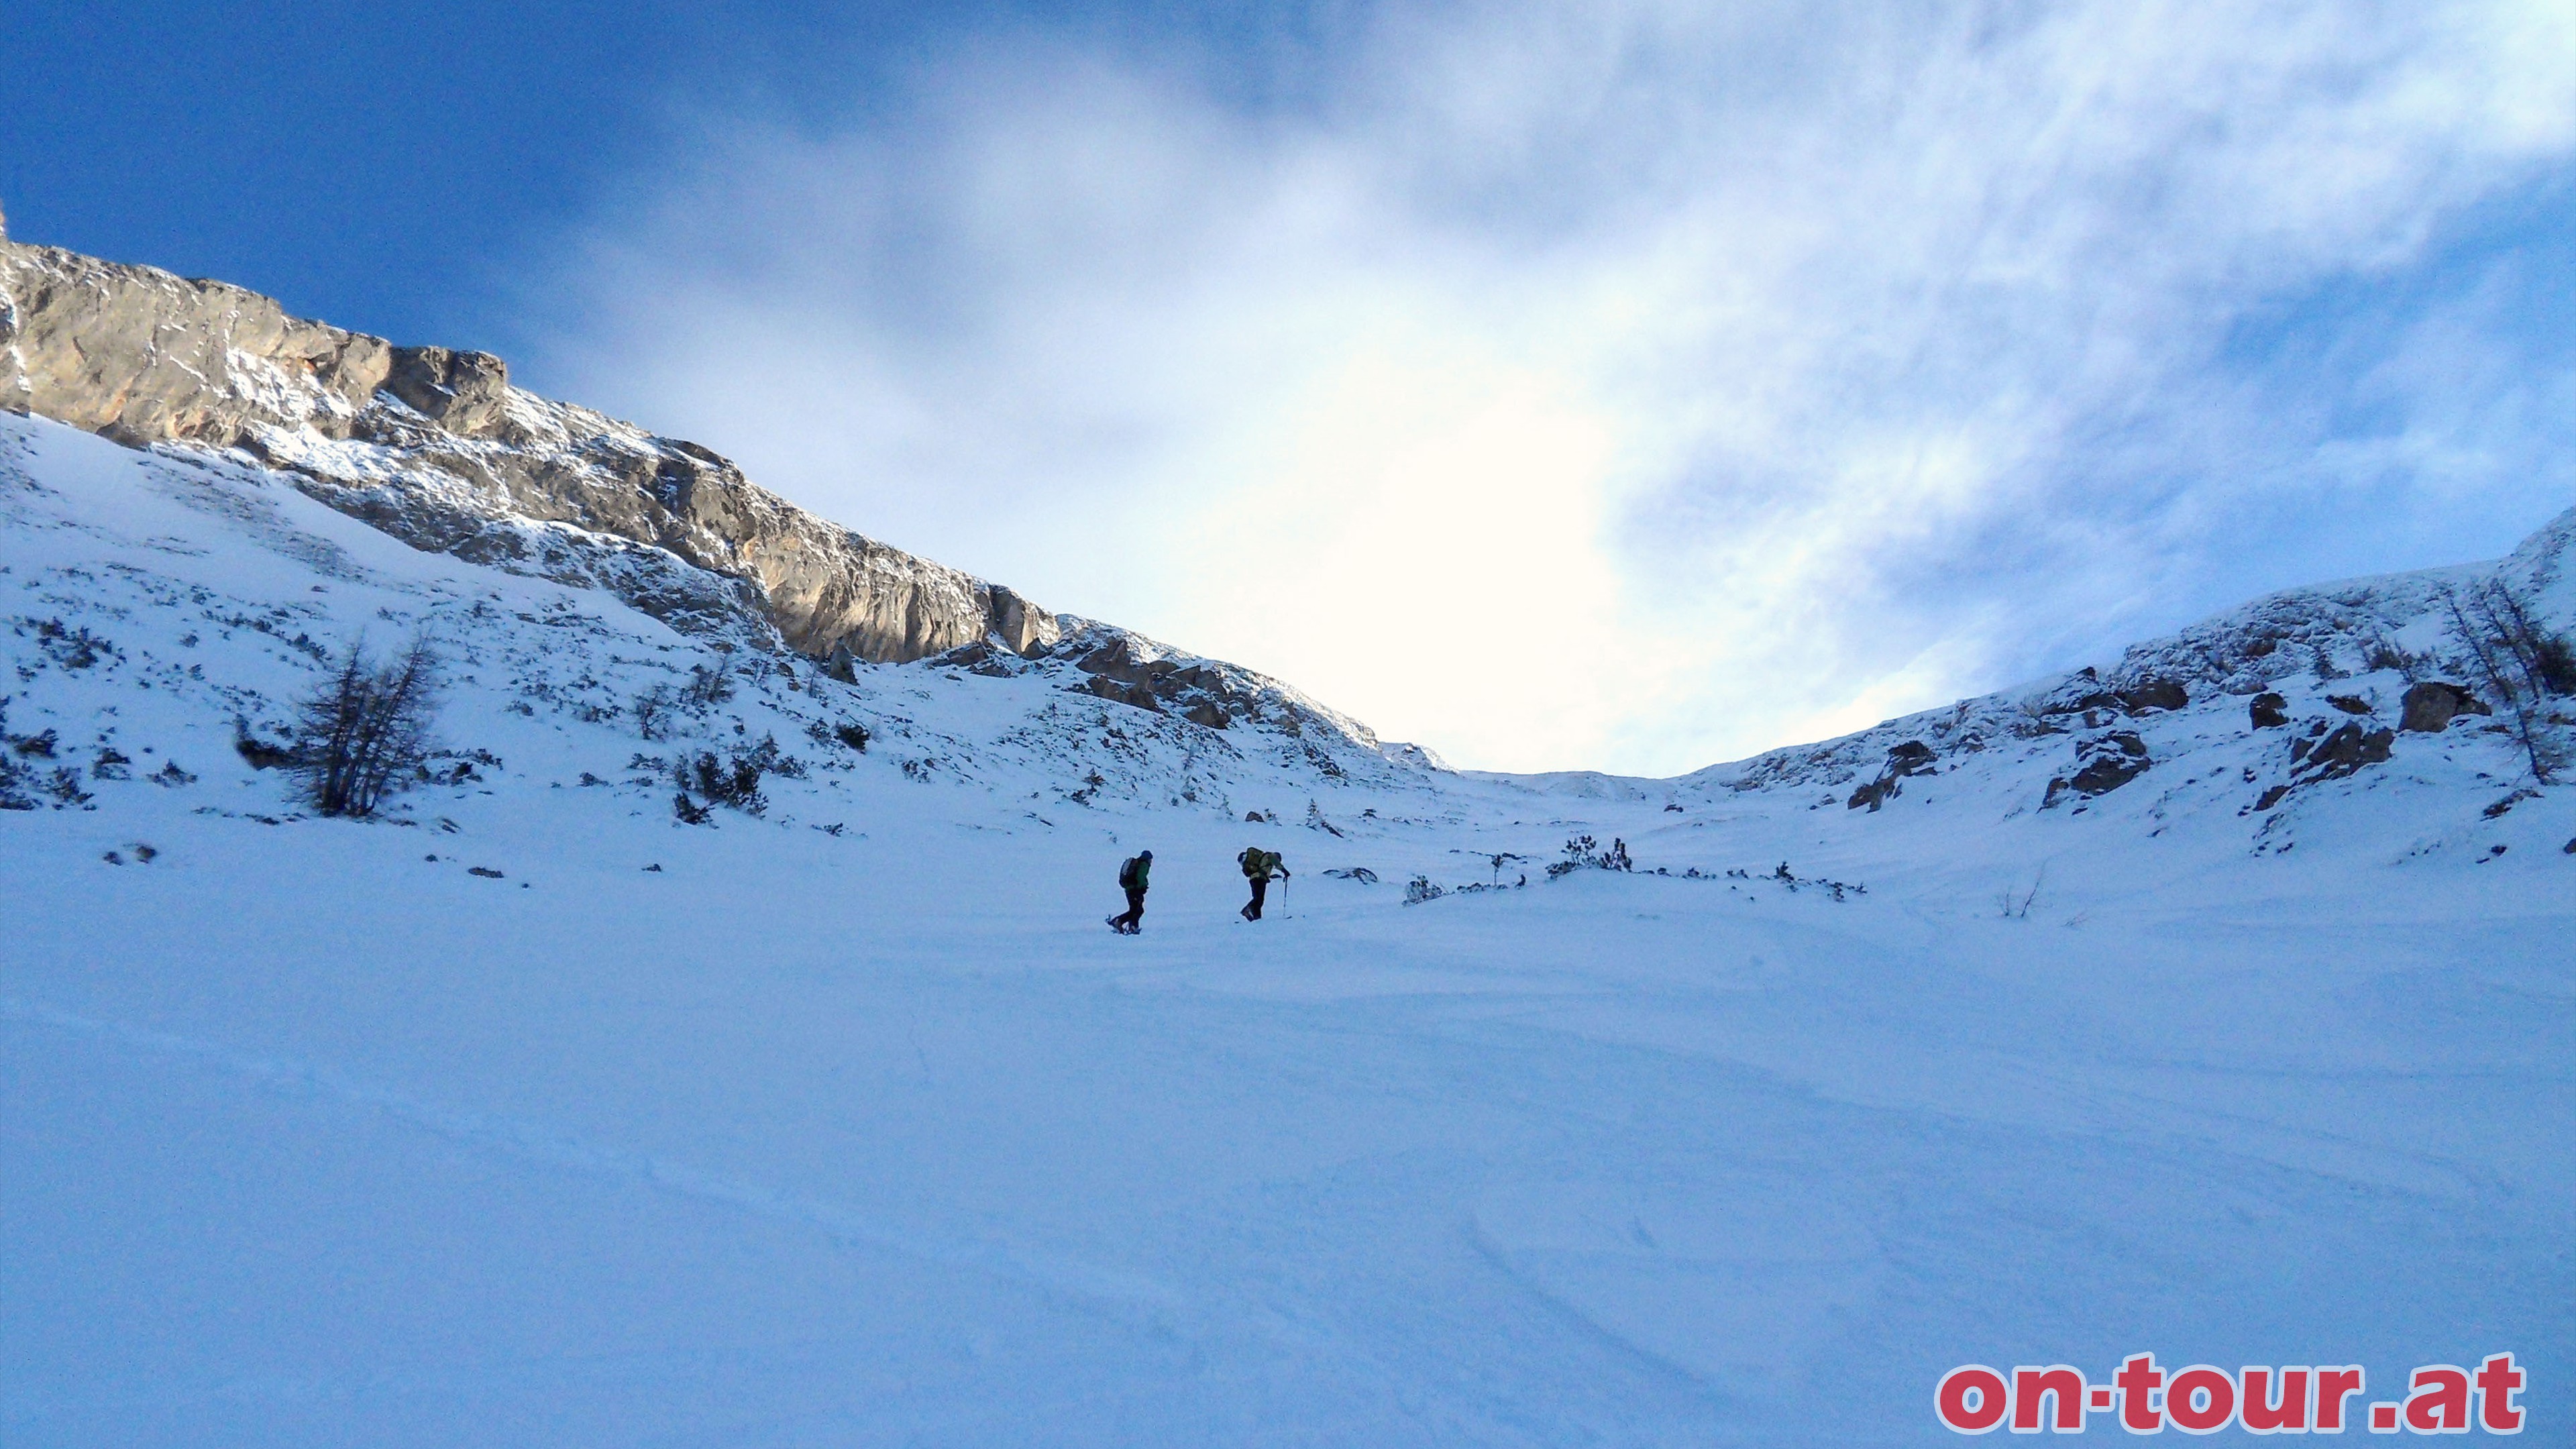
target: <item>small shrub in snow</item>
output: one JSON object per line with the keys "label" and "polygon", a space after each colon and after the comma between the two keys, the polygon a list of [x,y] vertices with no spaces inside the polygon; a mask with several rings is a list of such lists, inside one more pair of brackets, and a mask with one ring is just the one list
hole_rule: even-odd
{"label": "small shrub in snow", "polygon": [[[707,823],[709,806],[721,805],[753,815],[763,814],[767,803],[759,782],[772,772],[790,778],[802,778],[805,772],[801,762],[783,755],[774,737],[766,737],[756,745],[721,756],[710,750],[683,759],[674,771],[679,792],[675,799],[675,814],[687,824]],[[691,799],[691,791],[706,804],[701,806]]]}
{"label": "small shrub in snow", "polygon": [[93,667],[104,659],[123,657],[113,644],[84,627],[66,627],[59,618],[36,621],[36,637],[42,651],[64,670],[74,672]]}
{"label": "small shrub in snow", "polygon": [[701,664],[692,667],[690,682],[684,687],[683,700],[692,712],[700,713],[733,697],[734,687],[728,672],[721,667]]}
{"label": "small shrub in snow", "polygon": [[331,679],[302,702],[294,764],[307,800],[323,815],[362,817],[373,815],[384,797],[408,783],[425,762],[437,688],[437,661],[425,639],[417,639],[401,654],[379,666],[354,642]]}
{"label": "small shrub in snow", "polygon": [[69,767],[58,767],[37,787],[42,793],[54,799],[57,808],[86,804],[93,798],[81,788],[81,779],[78,773]]}
{"label": "small shrub in snow", "polygon": [[2045,867],[2043,862],[2027,890],[2017,891],[2008,886],[1998,897],[1999,914],[2004,919],[2026,920],[2044,883]]}
{"label": "small shrub in snow", "polygon": [[678,698],[668,686],[657,686],[646,691],[635,700],[631,708],[640,736],[648,742],[662,739],[678,706]]}
{"label": "small shrub in snow", "polygon": [[1607,849],[1601,847],[1593,835],[1585,834],[1568,840],[1563,848],[1564,858],[1548,867],[1548,877],[1555,880],[1580,869],[1600,869],[1626,872],[1633,870],[1633,863],[1622,840],[1616,838]]}

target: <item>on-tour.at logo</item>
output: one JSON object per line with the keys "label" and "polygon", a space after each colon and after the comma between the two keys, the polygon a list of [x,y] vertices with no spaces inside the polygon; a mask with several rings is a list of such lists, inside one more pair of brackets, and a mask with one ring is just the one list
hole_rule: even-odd
{"label": "on-tour.at logo", "polygon": [[2109,1414],[2130,1434],[2157,1434],[2168,1428],[2203,1436],[2237,1425],[2252,1434],[2343,1432],[2349,1424],[2376,1433],[2465,1434],[2474,1427],[2490,1434],[2520,1434],[2526,1413],[2516,1400],[2527,1379],[2510,1351],[2487,1356],[2474,1371],[2446,1363],[2419,1366],[2408,1375],[2405,1399],[2366,1401],[2355,1414],[2349,1401],[2367,1394],[2367,1376],[2362,1366],[2246,1366],[2233,1373],[2201,1363],[2168,1372],[2148,1353],[2130,1354],[2107,1382],[2090,1382],[2080,1369],[2064,1364],[2015,1367],[2010,1374],[1980,1364],[1961,1365],[1942,1376],[1935,1394],[1936,1415],[1943,1425],[1962,1434],[1983,1434],[2007,1425],[2013,1433],[2083,1433],[2093,1415]]}

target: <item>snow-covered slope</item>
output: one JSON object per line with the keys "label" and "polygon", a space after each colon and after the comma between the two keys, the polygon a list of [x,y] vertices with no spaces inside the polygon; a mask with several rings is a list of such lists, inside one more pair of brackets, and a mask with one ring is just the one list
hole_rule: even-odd
{"label": "snow-covered slope", "polygon": [[2477,591],[2501,583],[2548,632],[2576,633],[2576,511],[2570,509],[2496,564],[2459,566],[2282,591],[2127,651],[2119,661],[1884,723],[1853,735],[1706,769],[1680,781],[1688,798],[1715,799],[1725,794],[1802,795],[1812,804],[1875,812],[1944,800],[1996,823],[2053,812],[2096,820],[2117,839],[2159,835],[2189,819],[2222,838],[2241,834],[2256,853],[2292,848],[2311,814],[2335,814],[2353,795],[2393,794],[2387,844],[2405,853],[2486,845],[2486,810],[2515,808],[2508,796],[2534,785],[2532,748],[2576,766],[2576,698],[2530,698],[2527,721],[2495,708],[2470,642]]}
{"label": "snow-covered slope", "polygon": [[[2368,1365],[2375,1396],[2412,1365],[2519,1354],[2538,1443],[2576,1425],[2576,1134],[2576,795],[2534,786],[2503,711],[2397,731],[2408,682],[2458,680],[2436,592],[2487,577],[2479,568],[2293,591],[2136,650],[2115,665],[1674,781],[1450,774],[1265,681],[1073,619],[1031,656],[986,641],[909,663],[833,669],[756,629],[675,627],[616,590],[409,546],[246,455],[183,446],[139,451],[57,422],[0,416],[0,748],[13,800],[0,829],[0,1440],[12,1444],[1905,1444],[1937,1442],[1932,1385],[1953,1364],[2346,1363]],[[390,649],[420,633],[447,659],[435,773],[374,823],[315,818],[258,755],[351,639]],[[681,821],[678,772],[770,742],[761,808]],[[2571,623],[2565,518],[2498,568],[2559,629]],[[1105,931],[1118,861],[1144,846],[1157,856],[1143,936]],[[1282,850],[1294,872],[1258,925],[1237,918],[1243,845]],[[2308,768],[2347,723],[2389,755]]]}

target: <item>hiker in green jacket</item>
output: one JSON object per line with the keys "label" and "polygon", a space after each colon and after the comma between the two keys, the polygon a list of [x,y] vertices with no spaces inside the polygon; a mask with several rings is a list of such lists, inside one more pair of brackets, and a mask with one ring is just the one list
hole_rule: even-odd
{"label": "hiker in green jacket", "polygon": [[1127,895],[1128,911],[1108,918],[1106,923],[1121,934],[1139,934],[1153,856],[1151,850],[1144,850],[1122,863],[1118,873],[1118,883]]}
{"label": "hiker in green jacket", "polygon": [[1258,921],[1261,917],[1267,885],[1274,878],[1286,879],[1292,874],[1284,867],[1280,853],[1250,846],[1238,856],[1238,862],[1250,885],[1251,898],[1240,914],[1248,921]]}

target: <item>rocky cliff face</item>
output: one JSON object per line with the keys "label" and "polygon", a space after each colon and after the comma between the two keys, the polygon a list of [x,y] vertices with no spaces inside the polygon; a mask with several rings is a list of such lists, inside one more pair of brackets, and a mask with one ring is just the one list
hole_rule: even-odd
{"label": "rocky cliff face", "polygon": [[240,288],[0,239],[0,407],[59,420],[137,447],[169,443],[246,451],[297,476],[307,493],[423,548],[615,591],[680,627],[715,628],[757,617],[788,646],[816,658],[903,663],[990,640],[1024,656],[1046,651],[1062,634],[1052,614],[1009,590],[876,542],[787,504],[714,452],[513,388],[500,358],[434,347],[409,347],[288,315],[276,301]]}

